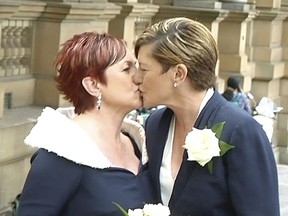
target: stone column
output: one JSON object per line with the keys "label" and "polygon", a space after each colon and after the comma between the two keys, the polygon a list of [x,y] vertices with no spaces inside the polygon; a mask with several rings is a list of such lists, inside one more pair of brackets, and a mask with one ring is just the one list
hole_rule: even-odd
{"label": "stone column", "polygon": [[67,105],[67,101],[63,100],[62,95],[61,96],[56,88],[54,78],[56,72],[53,66],[55,58],[61,44],[69,38],[76,34],[86,31],[108,32],[108,21],[116,16],[115,15],[120,13],[120,7],[102,0],[95,1],[83,1],[83,3],[66,3],[46,3],[41,12],[41,13],[35,22],[34,33],[34,49],[33,74],[36,79],[35,86],[35,104],[40,105],[47,105],[55,107]]}
{"label": "stone column", "polygon": [[121,12],[110,21],[108,31],[112,34],[120,38],[124,38],[127,42],[129,48],[132,50],[134,49],[134,44],[136,37],[146,29],[151,24],[151,20],[153,16],[157,13],[159,6],[151,4],[144,4],[134,3],[129,0],[122,0],[123,3],[116,3],[120,0],[109,0],[112,2],[121,7]]}
{"label": "stone column", "polygon": [[2,89],[0,86],[0,120],[3,116],[4,108],[4,96],[5,92],[3,87]]}
{"label": "stone column", "polygon": [[[253,29],[251,53],[251,61],[253,61],[255,65],[255,75],[253,79],[251,91],[258,103],[264,95],[274,101],[277,105],[281,106],[281,94],[288,94],[282,89],[281,91],[281,85],[283,86],[285,82],[283,79],[285,72],[285,63],[283,60],[283,41],[282,37],[284,36],[283,31],[284,30],[283,21],[288,14],[280,9],[280,1],[276,0],[265,1],[259,0],[256,3],[258,13],[253,23]],[[274,131],[272,139],[272,145],[276,160],[279,161],[281,156],[280,157],[279,151],[285,144],[287,149],[287,138],[286,136],[286,142],[283,134],[279,133],[279,127],[283,127],[285,124],[285,117],[283,114],[279,114],[274,123]],[[280,116],[283,122],[279,122],[278,120]]]}
{"label": "stone column", "polygon": [[[164,19],[175,17],[185,17],[196,20],[200,22],[206,26],[211,31],[214,38],[217,42],[219,36],[218,31],[219,27],[219,23],[226,17],[229,12],[230,11],[218,9],[214,9],[214,4],[210,5],[211,1],[205,8],[200,8],[201,5],[197,7],[194,6],[195,1],[186,1],[185,2],[179,1],[175,1],[173,6],[161,6],[158,13],[154,16],[152,22],[154,23]],[[221,86],[224,86],[224,81],[218,78],[217,83],[217,88],[221,88]],[[215,73],[218,77],[219,70],[218,65],[215,70]]]}
{"label": "stone column", "polygon": [[[279,113],[277,118],[278,122],[277,133],[279,152],[279,162],[284,164],[288,164],[288,87],[287,89],[288,83],[288,14],[285,15],[287,15],[285,19],[283,20],[282,33],[282,60],[284,63],[284,75],[280,80],[280,93],[279,91],[280,99],[280,105],[285,109]],[[288,0],[282,0],[282,7],[284,11],[288,11]]]}
{"label": "stone column", "polygon": [[220,55],[219,76],[225,80],[232,75],[236,75],[242,77],[243,88],[244,92],[250,91],[251,85],[252,72],[248,70],[248,57],[245,52],[247,36],[247,24],[255,15],[255,11],[230,11],[226,18],[220,23],[219,27],[218,42]]}
{"label": "stone column", "polygon": [[[217,87],[220,92],[224,91],[225,87],[225,81],[227,77],[233,74],[238,74],[243,77],[244,89],[245,90],[249,91],[251,87],[251,72],[247,68],[247,56],[245,53],[245,45],[246,39],[247,23],[254,17],[255,13],[254,9],[255,7],[252,0],[206,0],[202,1],[194,0],[174,0],[173,5],[181,7],[187,7],[189,6],[195,10],[198,8],[198,14],[194,15],[198,19],[203,19],[206,26],[209,27],[219,45],[220,57],[219,67],[216,71],[216,75],[220,75],[218,78]],[[216,19],[211,22],[211,14],[219,13]],[[208,13],[202,9],[206,10],[211,9]],[[201,15],[200,9],[203,15]]]}

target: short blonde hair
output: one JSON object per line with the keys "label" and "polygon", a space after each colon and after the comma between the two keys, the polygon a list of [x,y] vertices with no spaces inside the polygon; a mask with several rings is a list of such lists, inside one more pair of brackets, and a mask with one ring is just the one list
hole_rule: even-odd
{"label": "short blonde hair", "polygon": [[197,21],[182,17],[163,20],[146,29],[138,38],[135,44],[135,54],[138,58],[138,53],[141,46],[149,44],[153,44],[152,56],[163,66],[163,73],[167,72],[170,67],[179,64],[185,64],[189,70],[188,75],[195,89],[204,90],[215,86],[216,79],[215,70],[218,59],[218,47],[209,29],[199,22]]}

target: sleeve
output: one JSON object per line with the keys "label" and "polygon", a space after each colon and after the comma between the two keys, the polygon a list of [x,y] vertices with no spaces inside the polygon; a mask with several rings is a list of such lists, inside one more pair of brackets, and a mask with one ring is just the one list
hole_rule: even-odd
{"label": "sleeve", "polygon": [[258,123],[252,119],[245,118],[237,125],[231,133],[232,134],[229,143],[234,144],[236,147],[227,154],[227,165],[228,169],[227,176],[231,199],[237,215],[269,216],[279,216],[279,202],[278,181],[277,168],[272,148],[268,140],[264,131]]}
{"label": "sleeve", "polygon": [[64,206],[73,196],[79,184],[81,177],[81,167],[76,165],[72,162],[58,156],[54,153],[41,149],[35,153],[32,159],[31,169],[28,174],[21,196],[19,207],[19,215],[24,216],[32,216],[47,215],[60,216]]}

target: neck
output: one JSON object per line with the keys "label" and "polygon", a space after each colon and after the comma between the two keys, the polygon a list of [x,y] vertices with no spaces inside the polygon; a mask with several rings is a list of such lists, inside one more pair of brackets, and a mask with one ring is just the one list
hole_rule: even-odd
{"label": "neck", "polygon": [[206,92],[206,90],[204,91],[196,91],[190,92],[192,91],[186,91],[182,92],[182,94],[176,97],[175,104],[170,107],[173,111],[175,115],[176,119],[176,127],[179,128],[187,133],[192,130],[193,127],[197,119],[200,109],[201,104],[205,96]]}
{"label": "neck", "polygon": [[109,112],[104,110],[100,110],[94,109],[95,110],[87,111],[80,115],[75,117],[73,120],[83,129],[93,138],[102,139],[106,142],[109,140],[112,141],[109,143],[120,143],[121,127],[125,115]]}

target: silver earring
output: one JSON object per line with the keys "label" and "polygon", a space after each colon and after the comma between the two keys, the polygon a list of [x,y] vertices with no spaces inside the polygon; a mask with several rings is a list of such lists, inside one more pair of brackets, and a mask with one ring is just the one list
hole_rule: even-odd
{"label": "silver earring", "polygon": [[177,83],[174,83],[173,87],[174,85],[175,89],[177,87]]}
{"label": "silver earring", "polygon": [[97,109],[100,110],[102,101],[102,96],[101,91],[97,98]]}

